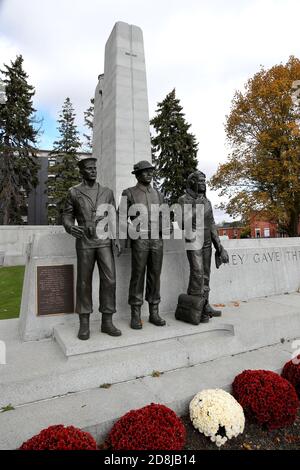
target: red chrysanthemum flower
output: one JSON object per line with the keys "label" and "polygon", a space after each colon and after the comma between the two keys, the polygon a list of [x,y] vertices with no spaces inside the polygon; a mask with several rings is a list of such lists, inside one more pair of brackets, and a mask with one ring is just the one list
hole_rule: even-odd
{"label": "red chrysanthemum flower", "polygon": [[90,434],[72,426],[64,427],[64,425],[54,425],[45,429],[22,444],[19,450],[97,450],[97,445],[95,440]]}
{"label": "red chrysanthemum flower", "polygon": [[292,424],[295,420],[297,413],[299,402],[295,388],[285,379],[279,375],[271,371],[263,370],[246,370],[235,377],[232,387],[234,396],[243,408],[246,415],[251,418],[254,418],[259,424],[264,425],[270,430],[283,427]]}
{"label": "red chrysanthemum flower", "polygon": [[169,408],[163,405],[153,403],[142,408],[128,412],[115,423],[107,438],[107,445],[114,450],[181,450],[185,444],[186,431],[182,422],[178,416]]}
{"label": "red chrysanthemum flower", "polygon": [[289,381],[295,388],[299,398],[300,398],[300,355],[299,355],[293,359],[285,364],[285,365],[282,372],[282,377]]}

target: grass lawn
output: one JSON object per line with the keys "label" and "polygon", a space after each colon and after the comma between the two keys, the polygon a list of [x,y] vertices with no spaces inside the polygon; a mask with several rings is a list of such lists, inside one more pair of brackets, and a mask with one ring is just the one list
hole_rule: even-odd
{"label": "grass lawn", "polygon": [[19,315],[22,291],[25,266],[14,266],[10,267],[0,267],[0,320],[2,319],[17,318]]}

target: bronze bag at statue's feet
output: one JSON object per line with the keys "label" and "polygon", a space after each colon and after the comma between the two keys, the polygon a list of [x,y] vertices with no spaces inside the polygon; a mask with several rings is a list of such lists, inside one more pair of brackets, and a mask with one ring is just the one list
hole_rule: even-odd
{"label": "bronze bag at statue's feet", "polygon": [[187,294],[180,294],[178,298],[178,303],[175,314],[175,319],[186,322],[194,325],[198,325],[200,323],[205,323],[209,322],[210,317],[208,313],[207,314],[204,307],[207,301],[205,297],[199,296],[194,296]]}

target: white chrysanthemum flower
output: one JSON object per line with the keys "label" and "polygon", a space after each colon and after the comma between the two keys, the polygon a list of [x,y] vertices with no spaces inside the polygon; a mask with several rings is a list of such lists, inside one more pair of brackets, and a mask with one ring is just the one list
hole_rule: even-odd
{"label": "white chrysanthemum flower", "polygon": [[221,389],[209,389],[202,391],[195,395],[189,405],[190,411],[190,418],[194,427],[206,436],[210,438],[219,447],[224,444],[227,440],[237,436],[244,431],[245,421],[243,409],[233,396]]}

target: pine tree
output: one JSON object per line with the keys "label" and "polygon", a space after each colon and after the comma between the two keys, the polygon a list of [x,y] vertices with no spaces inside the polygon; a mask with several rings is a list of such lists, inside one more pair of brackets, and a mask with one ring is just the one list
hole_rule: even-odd
{"label": "pine tree", "polygon": [[186,122],[180,101],[176,97],[174,88],[162,102],[158,104],[157,115],[149,122],[154,128],[156,135],[151,137],[152,151],[153,162],[157,170],[154,183],[164,194],[169,204],[175,204],[186,188],[186,179],[189,174],[197,169],[197,156],[198,144],[194,135],[189,132],[190,125]]}
{"label": "pine tree", "polygon": [[81,145],[75,121],[75,113],[70,98],[66,98],[59,116],[58,123],[59,123],[58,130],[61,138],[53,143],[54,148],[49,155],[50,159],[49,163],[48,180],[48,222],[51,224],[60,224],[62,212],[66,198],[68,189],[72,186],[77,184],[80,180],[79,170],[77,165],[78,161],[78,151]]}
{"label": "pine tree", "polygon": [[0,103],[0,224],[23,224],[22,216],[27,213],[26,199],[31,191],[37,184],[38,161],[36,155],[36,143],[40,131],[36,125],[41,123],[36,118],[32,99],[35,93],[34,87],[27,83],[28,76],[23,69],[23,58],[20,54],[15,61],[11,61],[11,65],[4,65],[4,70],[0,70],[5,88],[6,99]]}
{"label": "pine tree", "polygon": [[92,97],[90,100],[91,105],[89,107],[84,113],[84,124],[87,128],[88,129],[88,133],[83,135],[85,139],[84,146],[87,151],[92,151],[92,133],[93,129],[94,111],[94,100]]}

